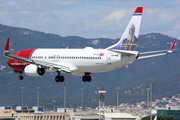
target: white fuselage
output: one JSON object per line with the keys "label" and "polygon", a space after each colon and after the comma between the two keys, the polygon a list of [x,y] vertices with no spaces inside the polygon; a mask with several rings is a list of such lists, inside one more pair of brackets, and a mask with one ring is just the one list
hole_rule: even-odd
{"label": "white fuselage", "polygon": [[[120,54],[122,53],[113,52],[105,49],[97,49],[87,48],[85,49],[37,49],[32,53],[31,58],[34,61],[44,62],[44,64],[51,64],[57,66],[55,65],[65,66],[69,68],[71,73],[74,75],[81,75],[85,73],[93,73],[104,72],[116,69],[127,65],[137,59],[135,55],[124,56]],[[49,72],[53,72],[53,69],[48,69],[45,71]]]}

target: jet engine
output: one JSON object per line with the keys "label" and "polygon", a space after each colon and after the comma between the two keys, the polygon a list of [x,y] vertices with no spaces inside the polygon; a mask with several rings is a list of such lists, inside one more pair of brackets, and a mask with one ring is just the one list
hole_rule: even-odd
{"label": "jet engine", "polygon": [[28,65],[27,65],[24,70],[25,74],[29,76],[40,76],[44,75],[45,71],[45,69],[44,68],[40,68],[36,65],[32,64]]}

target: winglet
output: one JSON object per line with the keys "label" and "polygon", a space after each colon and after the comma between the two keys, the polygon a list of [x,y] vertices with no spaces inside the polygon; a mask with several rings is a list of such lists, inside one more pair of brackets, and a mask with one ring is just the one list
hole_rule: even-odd
{"label": "winglet", "polygon": [[7,53],[9,52],[9,50],[10,38],[7,38],[6,44],[5,47],[4,52]]}
{"label": "winglet", "polygon": [[177,39],[174,39],[173,43],[172,44],[167,53],[168,54],[173,52],[171,51],[173,51],[176,44]]}

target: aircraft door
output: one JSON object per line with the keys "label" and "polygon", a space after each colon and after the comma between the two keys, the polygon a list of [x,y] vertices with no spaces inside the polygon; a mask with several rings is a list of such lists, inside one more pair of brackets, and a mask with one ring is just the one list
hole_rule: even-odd
{"label": "aircraft door", "polygon": [[110,51],[107,55],[107,64],[110,65],[111,65],[111,57],[112,53]]}

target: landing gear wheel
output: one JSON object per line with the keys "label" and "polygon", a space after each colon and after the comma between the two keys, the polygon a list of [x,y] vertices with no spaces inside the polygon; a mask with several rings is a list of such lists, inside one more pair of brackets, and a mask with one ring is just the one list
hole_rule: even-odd
{"label": "landing gear wheel", "polygon": [[60,82],[64,82],[65,79],[64,76],[59,76]]}
{"label": "landing gear wheel", "polygon": [[82,77],[82,81],[85,82],[90,82],[91,80],[91,76],[89,75],[85,75]]}
{"label": "landing gear wheel", "polygon": [[89,82],[91,81],[91,76],[87,76],[86,78],[88,83]]}
{"label": "landing gear wheel", "polygon": [[82,79],[83,82],[86,82],[86,76],[83,76]]}
{"label": "landing gear wheel", "polygon": [[21,76],[18,76],[19,81],[20,80],[23,80],[23,76],[19,75]]}
{"label": "landing gear wheel", "polygon": [[59,76],[58,74],[55,78],[55,81],[58,82],[64,82],[65,79],[64,76]]}
{"label": "landing gear wheel", "polygon": [[23,80],[22,72],[23,73],[22,71],[19,71],[20,76],[19,74],[18,78],[19,80]]}
{"label": "landing gear wheel", "polygon": [[56,76],[55,79],[56,82],[61,82],[59,80],[59,76]]}

